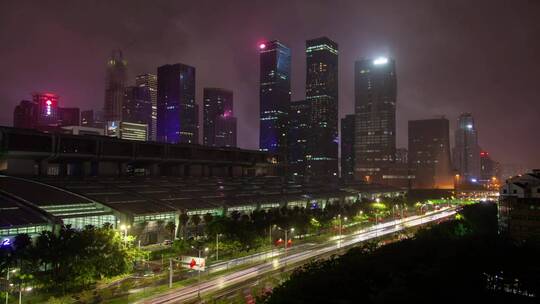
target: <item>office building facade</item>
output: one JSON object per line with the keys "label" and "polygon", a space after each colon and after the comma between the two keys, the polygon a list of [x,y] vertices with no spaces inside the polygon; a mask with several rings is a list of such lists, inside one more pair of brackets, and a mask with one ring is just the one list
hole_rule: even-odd
{"label": "office building facade", "polygon": [[124,95],[124,91],[127,81],[127,62],[123,57],[122,51],[118,50],[112,52],[111,57],[107,63],[106,76],[105,95],[104,112],[106,121],[122,121],[122,108]]}
{"label": "office building facade", "polygon": [[408,152],[409,169],[415,177],[412,187],[419,189],[451,189],[454,187],[450,155],[449,126],[449,121],[443,117],[439,119],[430,119],[409,121],[408,126],[408,143],[409,147]]}
{"label": "office building facade", "polygon": [[141,75],[136,76],[135,86],[142,88],[146,88],[149,91],[151,103],[151,122],[149,126],[149,140],[153,141],[157,141],[157,76],[153,74],[141,74]]}
{"label": "office building facade", "polygon": [[396,148],[396,117],[397,83],[395,65],[395,60],[388,58],[383,57],[374,59],[365,59],[355,62],[355,178],[371,182],[380,182],[384,174],[394,165]]}
{"label": "office building facade", "polygon": [[37,125],[38,109],[37,104],[33,101],[26,100],[22,100],[19,105],[15,106],[13,117],[13,126],[16,128],[35,129]]}
{"label": "office building facade", "polygon": [[140,141],[148,141],[148,128],[147,124],[143,124],[127,122],[123,121],[113,121],[107,123],[106,134],[107,136],[116,137],[122,139]]}
{"label": "office building facade", "polygon": [[475,122],[471,113],[464,113],[459,116],[457,128],[455,132],[455,145],[453,153],[453,164],[459,175],[459,183],[463,184],[472,183],[476,183],[480,177],[480,148],[478,144],[478,135]]}
{"label": "office building facade", "polygon": [[311,103],[311,126],[313,137],[309,142],[308,174],[312,176],[338,176],[338,146],[339,142],[338,133],[338,44],[326,37],[322,37],[306,41],[306,102]]}
{"label": "office building facade", "polygon": [[170,143],[198,143],[198,106],[195,101],[195,68],[184,64],[179,63],[172,65],[166,65],[158,67],[157,116],[157,133],[158,141]]}
{"label": "office building facade", "polygon": [[290,79],[291,71],[291,50],[277,40],[259,43],[260,65],[260,125],[259,148],[260,150],[274,153],[278,153],[286,157],[287,146],[288,112],[289,108],[291,89]]}
{"label": "office building facade", "polygon": [[152,132],[152,104],[150,92],[149,88],[144,86],[132,86],[124,88],[125,90],[122,117],[123,115],[123,121],[126,122],[140,124],[144,124],[148,126],[148,134],[150,135]]}
{"label": "office building facade", "polygon": [[355,160],[354,145],[355,119],[355,114],[350,114],[341,119],[341,178],[346,181],[350,181],[354,179],[354,172]]}
{"label": "office building facade", "polygon": [[308,151],[308,141],[311,136],[311,103],[305,100],[300,101],[295,101],[290,103],[289,113],[288,115],[289,119],[288,142],[288,173],[293,176],[304,176],[306,175]]}
{"label": "office building facade", "polygon": [[80,112],[79,108],[65,108],[61,107],[63,108],[59,108],[59,118],[60,120],[59,125],[62,126],[79,126],[80,122]]}
{"label": "office building facade", "polygon": [[223,146],[230,147],[236,147],[236,143],[237,121],[233,114],[233,92],[229,90],[220,88],[204,88],[203,93],[204,97],[203,110],[203,144],[207,146],[215,146],[219,147]]}

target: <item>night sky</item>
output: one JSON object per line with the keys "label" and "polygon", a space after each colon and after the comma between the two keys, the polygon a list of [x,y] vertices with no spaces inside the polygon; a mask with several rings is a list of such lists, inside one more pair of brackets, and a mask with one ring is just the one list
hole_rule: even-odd
{"label": "night sky", "polygon": [[60,106],[98,109],[103,107],[105,64],[112,49],[122,48],[129,65],[130,78],[133,83],[135,75],[148,72],[155,73],[158,65],[181,62],[197,68],[197,102],[202,103],[203,86],[230,88],[235,92],[235,114],[238,118],[239,145],[244,148],[258,148],[258,56],[257,43],[266,39],[278,39],[292,48],[292,89],[294,101],[305,97],[305,39],[327,36],[339,44],[340,117],[353,112],[353,68],[355,59],[384,55],[396,58],[398,85],[398,147],[407,147],[407,120],[447,116],[453,127],[460,112],[471,112],[476,117],[481,147],[502,163],[515,163],[540,168],[540,1],[513,0],[509,1],[435,1],[311,1],[186,1],[6,1],[0,1],[0,101],[3,109],[0,113],[0,124],[12,126],[13,107],[22,99],[29,99],[33,91],[50,91],[60,94]]}

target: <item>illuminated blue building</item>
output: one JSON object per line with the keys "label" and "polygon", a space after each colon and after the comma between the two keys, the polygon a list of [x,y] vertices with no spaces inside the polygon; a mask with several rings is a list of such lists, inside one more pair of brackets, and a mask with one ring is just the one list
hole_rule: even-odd
{"label": "illuminated blue building", "polygon": [[158,68],[157,117],[157,133],[158,141],[170,143],[198,143],[198,106],[195,101],[195,68],[190,66],[178,63],[173,65],[165,65]]}
{"label": "illuminated blue building", "polygon": [[290,49],[278,41],[269,41],[259,44],[260,60],[260,141],[259,146],[261,151],[267,151],[286,155],[287,147],[287,133],[288,115],[290,99],[290,66],[291,56]]}

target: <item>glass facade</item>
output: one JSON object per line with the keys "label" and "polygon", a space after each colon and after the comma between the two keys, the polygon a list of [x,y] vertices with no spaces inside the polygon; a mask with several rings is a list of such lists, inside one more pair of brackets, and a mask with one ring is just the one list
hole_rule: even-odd
{"label": "glass facade", "polygon": [[15,236],[19,234],[27,234],[31,236],[34,236],[39,234],[43,231],[51,231],[52,229],[51,225],[47,225],[43,224],[45,225],[34,225],[21,227],[5,228],[1,228],[0,231],[0,237],[11,237]]}
{"label": "glass facade", "polygon": [[41,206],[42,209],[56,217],[60,218],[65,225],[72,225],[73,228],[80,229],[87,225],[92,225],[98,227],[100,227],[107,223],[115,225],[117,221],[116,216],[107,208],[97,203],[72,203],[74,204],[51,205]]}
{"label": "glass facade", "polygon": [[382,180],[382,176],[394,163],[396,148],[396,110],[397,84],[394,59],[378,58],[376,59],[366,59],[355,62],[355,141],[354,145],[355,151],[355,178],[375,182]]}
{"label": "glass facade", "polygon": [[287,147],[288,112],[289,108],[291,90],[290,79],[290,68],[291,54],[290,49],[278,41],[271,41],[260,44],[260,138],[259,147],[261,151],[267,151],[286,155]]}
{"label": "glass facade", "polygon": [[198,106],[195,101],[195,68],[190,66],[178,63],[173,65],[166,65],[158,67],[157,116],[157,133],[158,141],[170,143],[198,143]]}
{"label": "glass facade", "polygon": [[338,145],[339,141],[338,134],[338,44],[326,37],[322,37],[306,41],[306,102],[310,103],[311,109],[311,138],[308,142],[307,173],[313,176],[338,176]]}
{"label": "glass facade", "polygon": [[112,52],[111,57],[107,63],[106,78],[105,101],[104,107],[105,121],[118,121],[122,120],[122,107],[124,95],[124,91],[127,81],[127,61],[124,60],[122,52],[123,51],[117,50]]}
{"label": "glass facade", "polygon": [[147,88],[149,92],[150,96],[151,104],[151,123],[149,126],[149,140],[156,141],[157,137],[157,76],[153,74],[144,74],[136,76],[136,81],[135,85],[138,87]]}

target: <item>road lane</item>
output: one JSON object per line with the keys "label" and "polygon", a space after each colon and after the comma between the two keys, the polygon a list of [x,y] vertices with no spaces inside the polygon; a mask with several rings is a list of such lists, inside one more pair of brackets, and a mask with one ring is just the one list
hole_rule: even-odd
{"label": "road lane", "polygon": [[285,256],[277,256],[271,261],[267,262],[228,274],[197,284],[177,289],[150,299],[143,300],[137,303],[152,304],[179,303],[197,298],[199,292],[204,293],[217,291],[275,270],[288,264],[293,264],[318,257],[346,247],[371,239],[394,233],[408,228],[439,220],[456,214],[456,207],[453,208],[444,208],[440,210],[427,213],[421,216],[412,216],[402,220],[396,220],[376,225],[366,229],[361,230],[355,234],[335,239],[322,245],[316,246]]}

